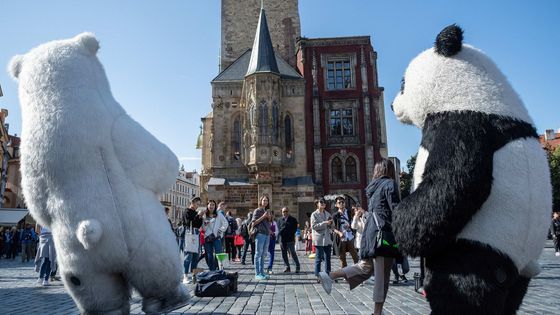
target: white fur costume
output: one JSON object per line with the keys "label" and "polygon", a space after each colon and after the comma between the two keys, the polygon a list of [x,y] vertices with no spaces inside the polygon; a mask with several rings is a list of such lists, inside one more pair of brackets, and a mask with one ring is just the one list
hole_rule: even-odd
{"label": "white fur costume", "polygon": [[135,121],[131,119],[113,97],[103,68],[96,55],[100,45],[92,33],[83,33],[71,39],[50,42],[39,46],[24,55],[14,57],[9,68],[13,77],[19,79],[19,92],[23,121],[21,156],[22,184],[26,201],[34,218],[52,229],[58,253],[58,260],[63,281],[82,313],[100,313],[125,314],[129,312],[130,289],[134,287],[143,297],[143,309],[148,313],[157,312],[188,301],[188,291],[180,284],[181,270],[176,243],[161,205],[158,200],[158,195],[168,190],[174,182],[178,168],[177,157]]}

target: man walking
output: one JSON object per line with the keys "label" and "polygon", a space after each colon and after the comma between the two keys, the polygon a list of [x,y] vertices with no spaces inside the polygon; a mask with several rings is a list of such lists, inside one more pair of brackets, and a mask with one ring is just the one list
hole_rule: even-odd
{"label": "man walking", "polygon": [[286,267],[284,272],[289,272],[291,271],[287,253],[289,251],[296,266],[296,273],[300,273],[300,265],[298,257],[295,248],[295,233],[298,225],[298,221],[294,217],[289,214],[289,210],[287,207],[283,207],[281,213],[282,211],[282,218],[278,221],[281,250],[283,260]]}
{"label": "man walking", "polygon": [[349,212],[346,208],[344,197],[340,196],[335,199],[338,210],[333,216],[335,239],[335,252],[338,253],[342,268],[347,267],[346,256],[346,252],[350,253],[355,265],[358,261],[358,256],[354,244],[354,235],[351,226],[352,218]]}
{"label": "man walking", "polygon": [[34,230],[30,224],[26,222],[25,228],[21,232],[20,238],[22,247],[22,263],[31,260],[34,255],[33,250],[33,246],[36,240],[37,240],[37,236]]}

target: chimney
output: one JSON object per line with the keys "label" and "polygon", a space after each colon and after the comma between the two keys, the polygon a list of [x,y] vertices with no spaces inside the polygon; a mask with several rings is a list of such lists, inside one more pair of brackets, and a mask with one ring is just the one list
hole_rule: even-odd
{"label": "chimney", "polygon": [[546,129],[544,137],[546,142],[547,141],[553,140],[557,137],[556,136],[555,130],[551,129]]}

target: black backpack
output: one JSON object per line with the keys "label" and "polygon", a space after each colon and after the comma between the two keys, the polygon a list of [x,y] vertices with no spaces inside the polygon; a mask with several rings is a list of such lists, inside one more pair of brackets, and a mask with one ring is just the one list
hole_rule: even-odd
{"label": "black backpack", "polygon": [[228,222],[228,226],[227,230],[225,234],[229,236],[229,235],[233,235],[237,229],[238,228],[236,220],[232,217],[229,217],[227,218]]}
{"label": "black backpack", "polygon": [[244,239],[248,239],[249,237],[249,232],[248,223],[247,221],[243,221],[241,228],[240,234]]}

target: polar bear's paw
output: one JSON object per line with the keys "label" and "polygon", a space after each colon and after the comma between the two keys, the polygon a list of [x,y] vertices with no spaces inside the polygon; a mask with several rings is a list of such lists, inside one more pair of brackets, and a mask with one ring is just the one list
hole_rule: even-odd
{"label": "polar bear's paw", "polygon": [[155,314],[166,313],[175,310],[184,306],[188,304],[190,299],[190,294],[188,290],[180,283],[175,294],[175,295],[162,298],[144,298],[142,304],[142,310],[147,314]]}
{"label": "polar bear's paw", "polygon": [[101,225],[99,221],[95,219],[87,219],[89,220],[84,220],[79,223],[76,233],[79,241],[87,251],[98,242],[102,235],[103,230]]}

